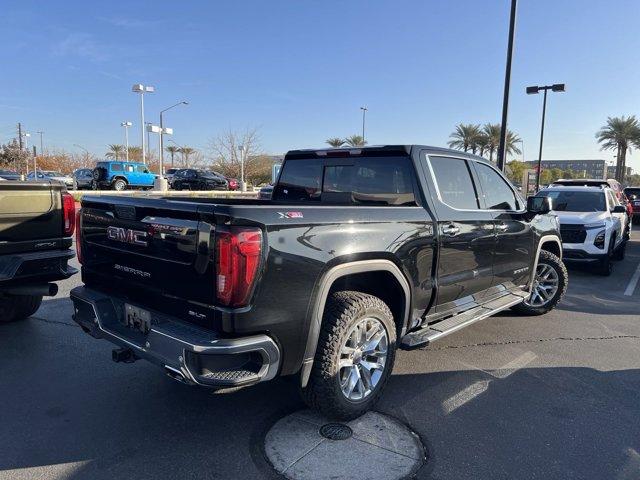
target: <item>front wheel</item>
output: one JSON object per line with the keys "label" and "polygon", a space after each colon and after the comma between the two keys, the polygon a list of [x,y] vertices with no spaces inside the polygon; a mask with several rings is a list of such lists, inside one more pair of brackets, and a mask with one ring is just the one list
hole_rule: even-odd
{"label": "front wheel", "polygon": [[375,296],[353,291],[341,291],[333,294],[328,301],[325,311],[313,366],[307,386],[302,391],[303,398],[308,405],[327,417],[345,420],[356,418],[370,409],[379,398],[393,367],[396,348],[396,328],[392,313],[384,302]]}
{"label": "front wheel", "polygon": [[533,284],[531,291],[531,295],[523,302],[513,307],[513,310],[521,314],[531,316],[544,314],[552,310],[560,301],[566,292],[568,281],[568,273],[566,267],[560,258],[548,251],[542,250],[539,257]]}

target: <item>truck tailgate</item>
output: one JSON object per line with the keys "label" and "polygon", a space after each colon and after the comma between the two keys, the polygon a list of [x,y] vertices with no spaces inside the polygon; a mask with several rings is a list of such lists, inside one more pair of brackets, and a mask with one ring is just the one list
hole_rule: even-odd
{"label": "truck tailgate", "polygon": [[[0,255],[37,249],[56,248],[63,234],[61,187],[47,183],[25,182],[1,182],[0,187]],[[48,241],[52,245],[45,245]]]}
{"label": "truck tailgate", "polygon": [[213,236],[213,216],[207,213],[207,207],[189,202],[178,202],[156,199],[97,197],[87,197],[82,204],[82,248],[83,278],[90,278],[110,282],[109,286],[116,289],[124,284],[127,290],[148,293],[149,297],[158,295],[211,304],[215,297],[215,278],[211,261]]}

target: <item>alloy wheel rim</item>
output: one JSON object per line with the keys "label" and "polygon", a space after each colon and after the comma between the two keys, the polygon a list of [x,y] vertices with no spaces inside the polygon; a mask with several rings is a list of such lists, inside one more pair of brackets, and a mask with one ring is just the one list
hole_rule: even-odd
{"label": "alloy wheel rim", "polygon": [[352,401],[359,401],[364,399],[372,393],[382,378],[387,358],[388,346],[388,336],[385,328],[381,321],[372,317],[365,317],[357,322],[350,330],[340,350],[339,369],[338,375],[342,392],[345,397]]}
{"label": "alloy wheel rim", "polygon": [[554,298],[559,288],[559,277],[557,271],[551,266],[541,262],[537,267],[534,283],[530,297],[525,302],[528,306],[539,307],[544,306]]}

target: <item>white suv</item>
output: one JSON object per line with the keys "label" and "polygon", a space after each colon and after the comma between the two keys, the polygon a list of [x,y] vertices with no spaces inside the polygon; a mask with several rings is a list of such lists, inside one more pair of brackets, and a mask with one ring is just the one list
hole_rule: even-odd
{"label": "white suv", "polygon": [[584,262],[592,263],[601,275],[610,275],[612,270],[612,260],[624,258],[626,243],[626,233],[627,223],[626,208],[617,201],[615,194],[611,188],[600,186],[557,186],[553,185],[540,191],[536,196],[545,196],[552,199],[553,211],[558,217],[563,245],[563,259],[567,261]]}

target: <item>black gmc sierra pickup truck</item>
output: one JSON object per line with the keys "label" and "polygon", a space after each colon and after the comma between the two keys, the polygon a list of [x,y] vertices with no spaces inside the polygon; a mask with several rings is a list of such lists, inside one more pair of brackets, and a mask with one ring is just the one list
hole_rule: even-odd
{"label": "black gmc sierra pickup truck", "polygon": [[72,196],[67,193],[65,187],[55,182],[23,182],[13,181],[0,183],[0,323],[24,319],[33,314],[40,306],[43,296],[54,296],[57,292],[57,285],[51,282],[68,278],[78,270],[68,265],[67,261],[75,255],[71,248],[75,222],[75,202]]}
{"label": "black gmc sierra pickup truck", "polygon": [[510,307],[529,316],[546,313],[557,305],[568,286],[556,217],[550,214],[549,199],[531,198],[526,203],[500,172],[481,158],[456,151],[415,145],[297,151],[287,153],[270,201],[193,198],[135,198],[88,196],[83,199],[76,241],[84,285],[71,291],[75,321],[88,333],[116,344],[113,360],[129,362],[142,358],[161,366],[169,376],[186,383],[219,388],[243,386],[296,374],[305,401],[328,416],[346,419],[360,415],[376,401],[393,368],[396,349],[423,345]]}

